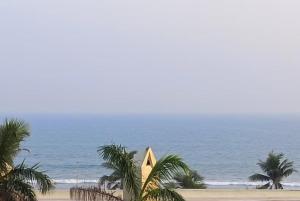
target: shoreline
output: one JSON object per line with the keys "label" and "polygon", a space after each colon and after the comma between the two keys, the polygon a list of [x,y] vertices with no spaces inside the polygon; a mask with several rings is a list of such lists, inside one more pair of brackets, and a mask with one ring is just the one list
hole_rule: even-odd
{"label": "shoreline", "polygon": [[[300,190],[267,190],[247,189],[249,190],[243,189],[181,189],[177,191],[188,201],[247,201],[299,201],[300,197]],[[69,190],[65,189],[57,189],[45,195],[41,195],[40,193],[37,193],[39,201],[63,201],[70,200]],[[117,196],[123,193],[120,191],[121,190],[115,191]]]}
{"label": "shoreline", "polygon": [[[255,190],[257,185],[261,185],[264,183],[256,182],[243,182],[229,181],[221,182],[209,181],[205,181],[206,186],[207,184],[207,189],[217,189],[224,190],[228,189],[243,190]],[[98,184],[96,181],[95,182],[91,182],[73,183],[57,183],[55,184],[58,190],[66,190],[72,187],[76,186],[85,187],[94,186]],[[284,190],[300,190],[300,183],[298,182],[293,182],[287,183],[289,182],[283,182]]]}

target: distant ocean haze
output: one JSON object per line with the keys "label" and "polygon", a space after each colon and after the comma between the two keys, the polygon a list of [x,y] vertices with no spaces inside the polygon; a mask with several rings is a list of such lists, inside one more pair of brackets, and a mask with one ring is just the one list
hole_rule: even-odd
{"label": "distant ocean haze", "polygon": [[[244,115],[153,115],[33,115],[22,115],[17,116],[29,123],[31,127],[32,135],[23,143],[24,147],[30,149],[30,153],[24,152],[18,156],[18,162],[25,158],[28,164],[40,163],[52,178],[61,185],[71,185],[84,182],[96,183],[100,176],[109,172],[101,166],[102,161],[96,152],[99,146],[113,143],[125,145],[131,150],[143,151],[147,146],[151,146],[158,158],[168,154],[178,154],[189,164],[191,168],[196,170],[205,177],[205,181],[212,187],[227,187],[232,186],[243,187],[252,187],[258,184],[248,181],[248,177],[255,172],[261,172],[256,164],[259,159],[265,159],[270,151],[282,152],[291,160],[295,162],[296,169],[300,170],[300,116],[294,115],[262,116]],[[300,173],[295,173],[284,181],[286,187],[295,188],[300,188]]]}

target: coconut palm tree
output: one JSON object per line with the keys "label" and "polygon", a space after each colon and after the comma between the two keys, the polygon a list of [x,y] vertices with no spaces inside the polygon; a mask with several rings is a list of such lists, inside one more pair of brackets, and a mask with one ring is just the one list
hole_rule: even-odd
{"label": "coconut palm tree", "polygon": [[173,182],[169,184],[172,185],[178,188],[189,189],[205,189],[206,187],[206,186],[203,181],[204,179],[197,171],[193,170],[186,174],[181,174],[183,173],[177,174],[175,175],[174,180],[177,182],[173,183]]}
{"label": "coconut palm tree", "polygon": [[50,190],[53,186],[51,179],[44,172],[39,170],[39,164],[29,167],[25,165],[24,160],[21,164],[17,165],[14,164],[14,160],[18,153],[22,150],[20,147],[21,142],[30,135],[28,125],[21,121],[14,119],[11,120],[5,120],[3,124],[0,127],[0,200],[19,201],[36,201],[36,195],[34,191],[34,187],[37,187],[40,192],[44,194]]}
{"label": "coconut palm tree", "polygon": [[121,171],[121,176],[124,183],[124,187],[132,196],[132,200],[139,201],[155,200],[176,201],[184,201],[184,198],[173,189],[169,188],[166,183],[173,179],[174,175],[180,172],[188,172],[189,170],[188,166],[183,162],[181,158],[175,155],[168,155],[158,160],[154,166],[143,184],[140,181],[138,170],[136,163],[133,158],[129,158],[128,152],[124,146],[112,144],[113,145],[109,145],[101,146],[98,151],[105,161],[113,164],[118,167]]}
{"label": "coconut palm tree", "polygon": [[284,154],[281,153],[277,154],[272,151],[273,152],[270,152],[266,160],[264,161],[260,160],[257,164],[260,168],[265,174],[256,173],[252,175],[249,177],[250,181],[256,181],[267,182],[267,183],[263,185],[258,187],[260,189],[283,189],[283,184],[282,186],[281,182],[283,178],[287,177],[296,171],[293,167],[293,163],[292,161],[288,161],[288,159],[284,158]]}
{"label": "coconut palm tree", "polygon": [[[113,163],[109,162],[105,162],[101,164],[103,165],[102,166],[110,170],[112,170],[112,172],[110,175],[106,175],[102,176],[99,180],[100,185],[104,185],[108,187],[108,189],[113,190],[117,189],[118,188],[123,189],[123,185],[122,174],[120,168]],[[128,153],[127,152],[123,154],[127,154],[131,161],[132,160],[137,152],[138,151],[132,151]]]}

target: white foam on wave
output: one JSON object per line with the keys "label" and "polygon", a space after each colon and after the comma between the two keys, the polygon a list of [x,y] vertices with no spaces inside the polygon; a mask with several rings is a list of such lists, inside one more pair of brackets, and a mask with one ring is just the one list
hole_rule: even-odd
{"label": "white foam on wave", "polygon": [[[239,181],[205,181],[206,184],[212,186],[256,186],[264,184],[260,182],[255,182]],[[99,180],[91,179],[54,179],[54,182],[58,184],[76,184],[93,183],[97,183],[98,181]],[[300,187],[300,183],[298,182],[287,182],[282,184],[285,186],[290,187]]]}
{"label": "white foam on wave", "polygon": [[89,179],[54,179],[54,182],[58,184],[76,184],[91,183],[97,183],[98,181],[99,180]]}
{"label": "white foam on wave", "polygon": [[[258,182],[254,182],[240,181],[242,182],[236,181],[206,181],[204,182],[208,185],[215,186],[256,186],[264,184],[265,183]],[[300,187],[300,183],[296,182],[284,182],[282,183],[284,186],[295,187]]]}

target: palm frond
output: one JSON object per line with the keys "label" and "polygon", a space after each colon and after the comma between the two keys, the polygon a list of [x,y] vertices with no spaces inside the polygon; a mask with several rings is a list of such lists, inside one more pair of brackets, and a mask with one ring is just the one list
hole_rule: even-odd
{"label": "palm frond", "polygon": [[34,185],[39,189],[41,193],[45,193],[54,187],[51,180],[43,171],[39,171],[39,165],[37,164],[31,167],[27,167],[24,163],[24,161],[19,165],[15,166],[13,162],[17,154],[21,151],[30,151],[27,149],[20,148],[21,143],[24,139],[30,135],[28,125],[22,121],[16,119],[6,120],[0,127],[0,191],[1,197],[4,196],[6,200],[19,201],[36,201],[36,196],[34,192]]}
{"label": "palm frond", "polygon": [[192,177],[194,181],[200,181],[204,180],[204,177],[200,175],[197,171],[190,171],[189,174],[191,177],[191,179]]}
{"label": "palm frond", "polygon": [[257,189],[267,189],[271,187],[270,183],[267,183],[263,185],[257,187]]}
{"label": "palm frond", "polygon": [[109,162],[104,162],[100,165],[103,167],[107,169],[114,170],[118,169],[118,167],[116,166],[117,165]]}
{"label": "palm frond", "polygon": [[172,182],[165,183],[164,186],[165,188],[172,189],[182,188],[183,187],[179,184],[177,183],[179,182],[170,181]]}
{"label": "palm frond", "polygon": [[7,176],[9,179],[11,178],[23,180],[25,181],[25,180],[31,183],[31,185],[36,185],[40,192],[44,194],[53,188],[54,188],[53,184],[51,180],[47,174],[45,174],[45,172],[37,170],[39,169],[39,165],[37,164],[31,167],[27,167],[24,163],[24,160],[23,162],[15,167],[9,172]]}
{"label": "palm frond", "polygon": [[109,187],[110,190],[115,190],[119,188],[119,189],[122,188],[121,183],[119,182],[113,182],[111,183],[110,183],[108,187]]}
{"label": "palm frond", "polygon": [[267,159],[265,161],[261,161],[261,160],[257,163],[266,175],[260,174],[254,174],[248,178],[252,181],[267,181],[271,182],[261,187],[266,187],[271,189],[273,188],[278,189],[282,189],[283,187],[281,183],[280,183],[284,177],[287,177],[296,171],[293,167],[293,161],[289,161],[288,159],[284,158],[284,154],[282,153],[277,154],[272,151],[268,155]]}
{"label": "palm frond", "polygon": [[146,180],[142,188],[141,194],[143,194],[146,189],[147,188],[152,186],[148,184],[162,185],[164,182],[168,182],[173,179],[175,175],[181,172],[183,172],[187,173],[190,171],[188,166],[183,162],[181,158],[175,155],[169,155],[164,157],[157,161],[149,175]]}
{"label": "palm frond", "polygon": [[265,172],[269,171],[269,169],[267,168],[269,168],[266,163],[265,161],[259,160],[260,161],[256,164],[261,168],[261,170]]}
{"label": "palm frond", "polygon": [[7,120],[7,118],[1,126],[0,124],[0,172],[7,172],[7,168],[13,166],[13,161],[16,155],[19,153],[20,149],[20,144],[25,138],[29,136],[29,126],[25,123],[22,121],[15,119]]}
{"label": "palm frond", "polygon": [[284,171],[292,168],[294,164],[294,162],[292,161],[288,161],[288,159],[285,159],[284,161],[280,163],[279,168],[280,169],[282,170],[280,171]]}
{"label": "palm frond", "polygon": [[142,201],[152,200],[161,201],[185,201],[185,200],[180,194],[175,191],[171,189],[165,188],[157,188],[155,189],[151,189],[151,190],[146,192],[145,196],[143,196]]}
{"label": "palm frond", "polygon": [[132,151],[128,153],[129,158],[132,158],[133,159],[135,154],[137,154],[137,151]]}
{"label": "palm frond", "polygon": [[174,178],[174,180],[178,183],[181,188],[188,189],[205,189],[206,187],[207,186],[203,183],[203,179],[204,179],[201,175],[196,172],[198,171],[191,171],[187,174],[183,173],[176,174]]}
{"label": "palm frond", "polygon": [[280,164],[281,159],[283,158],[284,154],[282,153],[277,154],[272,151],[273,152],[269,153],[268,158],[266,160],[266,164],[269,170],[272,170],[278,168]]}
{"label": "palm frond", "polygon": [[11,200],[16,201],[20,200],[27,201],[36,201],[36,195],[32,186],[24,180],[20,178],[11,178],[10,180],[6,180],[2,181],[0,187],[0,191],[4,191],[6,195],[5,196]]}
{"label": "palm frond", "polygon": [[134,196],[138,196],[139,192],[139,181],[137,173],[137,168],[134,161],[132,157],[130,157],[125,147],[118,145],[113,144],[111,145],[106,145],[99,147],[98,152],[103,159],[117,167],[118,167],[121,174],[122,179],[123,177],[124,186],[128,192],[132,192]]}
{"label": "palm frond", "polygon": [[298,171],[293,168],[289,168],[291,169],[287,169],[282,172],[282,176],[287,177],[291,175],[293,173]]}
{"label": "palm frond", "polygon": [[250,181],[269,181],[270,179],[270,177],[265,175],[256,173],[256,174],[251,175],[249,178]]}

